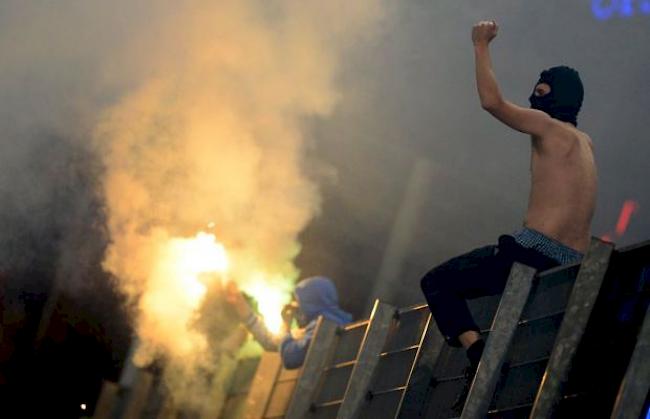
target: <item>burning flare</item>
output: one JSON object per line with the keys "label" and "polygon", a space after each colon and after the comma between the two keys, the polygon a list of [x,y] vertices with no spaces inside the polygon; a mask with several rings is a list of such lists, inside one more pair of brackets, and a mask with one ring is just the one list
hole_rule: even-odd
{"label": "burning flare", "polygon": [[[195,349],[204,349],[207,344],[205,337],[189,327],[193,321],[207,291],[207,287],[214,281],[219,280],[228,269],[229,263],[225,248],[218,242],[213,234],[201,232],[192,238],[170,238],[159,245],[156,258],[149,279],[147,290],[140,299],[141,319],[140,333],[148,336],[151,341],[175,354],[182,357],[190,355]],[[177,332],[163,334],[154,332],[164,328]],[[141,361],[146,364],[146,358]],[[187,338],[183,337],[187,333]]]}
{"label": "burning flare", "polygon": [[284,305],[290,301],[290,290],[277,286],[273,286],[273,284],[286,284],[288,281],[280,279],[269,281],[268,276],[261,274],[257,274],[252,279],[243,289],[246,293],[253,297],[257,303],[257,308],[263,319],[267,328],[271,333],[278,334],[282,331],[283,323],[281,312]]}
{"label": "burning flare", "polygon": [[[225,247],[218,242],[214,234],[199,232],[195,237],[189,238],[170,237],[160,245],[151,275],[148,290],[141,298],[140,305],[144,327],[140,329],[143,334],[163,328],[175,330],[179,333],[165,334],[152,334],[150,340],[157,340],[159,345],[179,356],[184,357],[190,356],[197,349],[202,350],[207,347],[207,341],[201,333],[192,329],[191,324],[196,317],[209,287],[218,280],[222,286],[230,266],[229,259]],[[262,273],[257,273],[240,287],[256,300],[258,309],[271,333],[280,333],[282,329],[281,309],[289,300],[290,290],[272,285],[286,283],[286,279],[269,280],[270,276]],[[174,339],[185,334],[190,338]],[[168,335],[171,339],[161,339]]]}

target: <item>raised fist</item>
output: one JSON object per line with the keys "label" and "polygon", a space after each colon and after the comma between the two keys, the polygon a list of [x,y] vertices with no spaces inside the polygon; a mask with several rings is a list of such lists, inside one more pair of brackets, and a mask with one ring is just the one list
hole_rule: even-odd
{"label": "raised fist", "polygon": [[475,45],[483,43],[487,44],[493,39],[497,36],[498,30],[498,26],[495,21],[481,21],[474,25],[472,31],[472,40]]}

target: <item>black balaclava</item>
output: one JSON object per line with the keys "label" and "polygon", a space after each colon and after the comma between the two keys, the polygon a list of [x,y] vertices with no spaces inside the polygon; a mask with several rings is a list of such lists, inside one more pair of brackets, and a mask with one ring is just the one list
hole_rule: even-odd
{"label": "black balaclava", "polygon": [[543,111],[554,118],[577,126],[577,115],[581,107],[584,95],[584,89],[578,72],[570,67],[564,66],[559,66],[548,69],[542,72],[536,86],[541,83],[545,83],[549,85],[551,89],[549,93],[543,96],[535,96],[534,92],[529,98],[531,108]]}

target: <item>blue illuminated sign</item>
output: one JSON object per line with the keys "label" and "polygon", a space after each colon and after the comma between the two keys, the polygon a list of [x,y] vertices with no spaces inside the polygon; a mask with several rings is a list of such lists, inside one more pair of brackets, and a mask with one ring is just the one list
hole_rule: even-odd
{"label": "blue illuminated sign", "polygon": [[650,15],[650,0],[592,0],[592,11],[595,17],[600,20],[607,20],[616,17],[626,18],[631,17],[637,14]]}

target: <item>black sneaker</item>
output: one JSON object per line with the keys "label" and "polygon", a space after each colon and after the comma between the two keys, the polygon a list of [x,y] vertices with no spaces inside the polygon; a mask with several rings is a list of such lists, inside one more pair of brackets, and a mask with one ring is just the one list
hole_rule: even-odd
{"label": "black sneaker", "polygon": [[468,365],[464,370],[463,374],[465,379],[465,382],[462,391],[458,395],[452,406],[452,411],[459,416],[461,415],[463,408],[477,370],[477,367],[472,365]]}

